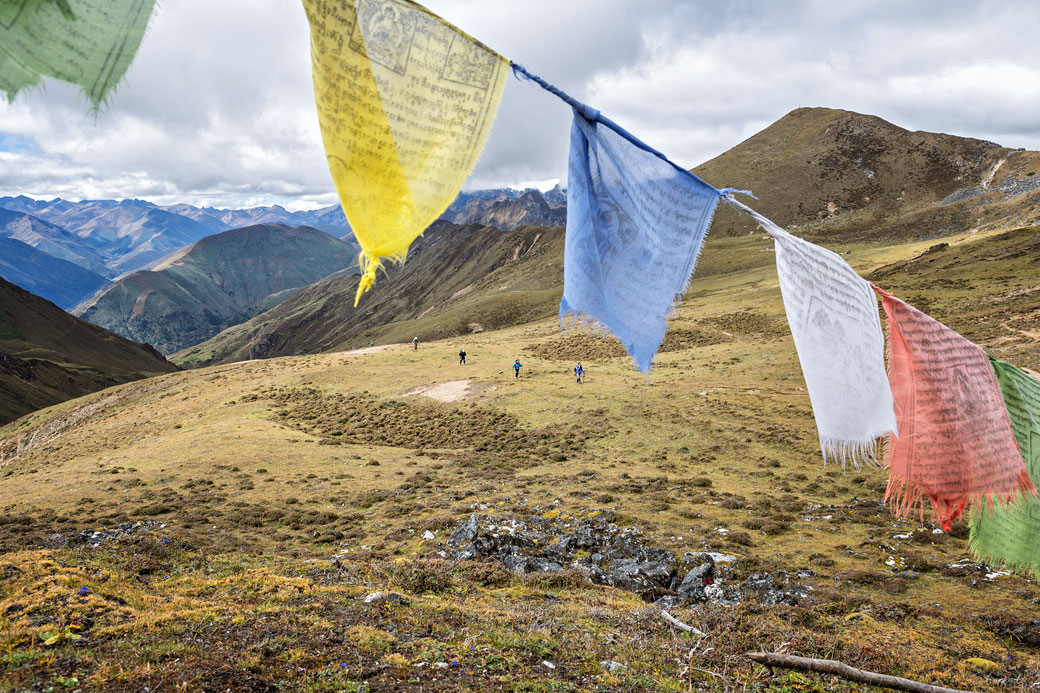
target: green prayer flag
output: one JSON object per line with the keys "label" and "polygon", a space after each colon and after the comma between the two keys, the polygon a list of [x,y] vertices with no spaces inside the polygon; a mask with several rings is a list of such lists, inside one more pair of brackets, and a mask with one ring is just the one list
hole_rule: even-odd
{"label": "green prayer flag", "polygon": [[[1014,569],[1025,569],[1040,577],[1040,499],[1033,495],[1004,506],[987,509],[977,508],[971,515],[970,546],[976,557],[987,562],[1002,562]],[[1040,480],[1040,382],[1016,367],[990,357],[1010,419],[1014,436],[1024,459],[1027,471],[1036,485]]]}
{"label": "green prayer flag", "polygon": [[0,88],[11,100],[20,90],[39,83],[41,76],[48,76],[79,85],[95,109],[101,105],[125,74],[137,51],[153,11],[155,0],[0,0]]}

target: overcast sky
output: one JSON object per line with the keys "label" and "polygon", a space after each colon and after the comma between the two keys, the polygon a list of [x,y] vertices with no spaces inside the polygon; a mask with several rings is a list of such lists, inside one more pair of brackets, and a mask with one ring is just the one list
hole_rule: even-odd
{"label": "overcast sky", "polygon": [[[675,1],[657,0],[430,0],[424,4],[494,48],[599,109],[683,165],[691,167],[720,154],[799,106],[827,106],[878,115],[900,126],[992,140],[1005,146],[1040,149],[1040,1],[933,0]],[[0,99],[0,193],[73,199],[139,197],[163,204],[178,202],[226,207],[280,203],[295,209],[328,205],[336,201],[321,145],[311,86],[307,22],[296,0],[164,0],[123,84],[97,119],[73,88],[54,81],[7,104]],[[492,135],[466,188],[565,184],[569,109],[538,88],[510,77]],[[740,187],[740,180],[717,183]]]}

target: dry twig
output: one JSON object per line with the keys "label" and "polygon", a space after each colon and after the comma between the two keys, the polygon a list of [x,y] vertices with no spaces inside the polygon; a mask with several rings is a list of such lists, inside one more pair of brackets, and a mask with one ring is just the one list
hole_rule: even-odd
{"label": "dry twig", "polygon": [[752,652],[745,655],[754,661],[767,666],[796,669],[834,675],[848,680],[866,684],[914,693],[971,693],[968,691],[947,688],[923,683],[899,677],[861,670],[835,660],[809,658],[777,653]]}
{"label": "dry twig", "polygon": [[666,621],[679,629],[692,634],[698,637],[706,637],[705,633],[694,627],[681,622],[665,610],[662,610],[660,616]]}

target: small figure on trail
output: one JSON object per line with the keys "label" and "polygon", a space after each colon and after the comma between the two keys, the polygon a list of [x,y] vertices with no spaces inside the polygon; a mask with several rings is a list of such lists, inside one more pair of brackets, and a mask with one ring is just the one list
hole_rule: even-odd
{"label": "small figure on trail", "polygon": [[574,369],[575,374],[577,383],[581,384],[583,381],[584,369],[580,360]]}
{"label": "small figure on trail", "polygon": [[417,336],[413,338],[412,342],[413,350],[417,351],[418,347],[419,340]]}
{"label": "small figure on trail", "polygon": [[513,364],[514,374],[514,379],[518,379],[519,373],[522,365],[518,358]]}
{"label": "small figure on trail", "polygon": [[465,365],[466,361],[466,353],[464,349],[460,349],[459,356],[459,361],[460,365]]}

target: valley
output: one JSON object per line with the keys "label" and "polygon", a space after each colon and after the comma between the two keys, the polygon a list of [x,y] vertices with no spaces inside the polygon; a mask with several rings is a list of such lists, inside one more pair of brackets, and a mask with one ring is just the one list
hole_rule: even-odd
{"label": "valley", "polygon": [[[91,325],[12,285],[0,311],[0,384],[23,400],[0,430],[0,689],[158,690],[851,691],[879,690],[831,676],[765,668],[743,656],[750,651],[791,652],[966,691],[1029,691],[1040,681],[1040,589],[1034,576],[974,560],[964,519],[945,533],[929,520],[896,518],[884,504],[887,470],[823,465],[805,384],[781,301],[772,240],[747,217],[722,209],[648,378],[635,371],[619,343],[596,332],[559,325],[564,229],[548,225],[561,210],[559,189],[535,197],[528,191],[467,192],[353,308],[358,276],[317,261],[352,264],[354,248],[344,241],[253,214],[250,229],[220,230],[228,216],[180,209],[213,232],[160,264],[117,281],[110,312],[169,330],[133,333],[177,352],[169,357]],[[1040,373],[1040,191],[1036,153],[935,133],[912,133],[870,116],[827,109],[800,109],[695,171],[717,185],[748,182],[775,220],[842,255],[861,275],[962,333],[997,358]],[[49,399],[31,399],[25,389],[56,373],[119,372],[123,377]],[[294,233],[309,237],[299,257],[316,274],[271,281]],[[246,271],[231,272],[244,240],[262,247]],[[189,294],[197,312],[156,309],[176,293]],[[198,330],[205,309],[219,315],[208,335]],[[587,375],[577,384],[572,369],[580,359]],[[704,635],[675,628],[663,612]]]}

